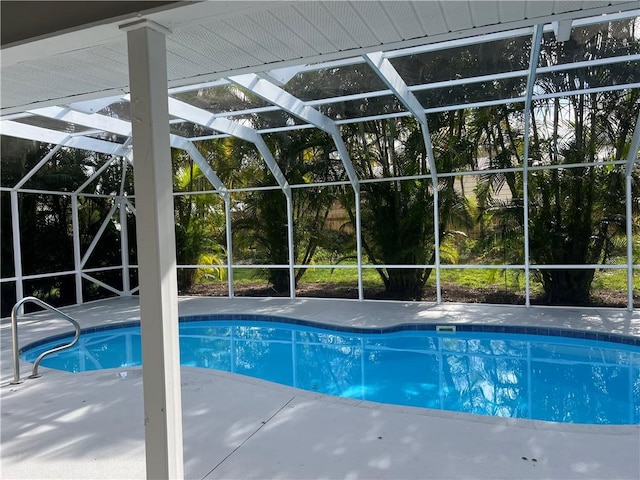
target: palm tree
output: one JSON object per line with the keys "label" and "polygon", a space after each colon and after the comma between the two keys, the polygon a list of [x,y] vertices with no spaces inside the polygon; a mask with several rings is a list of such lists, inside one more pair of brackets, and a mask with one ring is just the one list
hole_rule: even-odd
{"label": "palm tree", "polygon": [[[255,260],[261,263],[287,265],[289,261],[286,197],[280,189],[254,191],[244,196],[241,209],[237,211],[234,220],[235,244],[255,252]],[[264,138],[284,176],[291,185],[328,181],[336,178],[338,161],[330,155],[335,147],[323,132],[308,129],[292,132],[271,134]],[[330,189],[322,188],[297,188],[292,191],[292,213],[294,225],[294,259],[297,264],[309,264],[318,248],[326,244],[328,238],[325,226],[327,216],[335,198]],[[268,280],[277,293],[284,293],[289,291],[289,270],[284,268],[268,268]],[[254,171],[258,176],[258,186],[273,185],[273,177],[263,161],[260,168]],[[296,284],[307,270],[303,267],[296,270],[295,279]]]}
{"label": "palm tree", "polygon": [[[625,191],[624,172],[619,168],[599,166],[537,171],[530,176],[530,255],[533,263],[548,264],[605,264],[613,254],[617,238],[623,236],[625,219]],[[532,112],[550,112],[551,120],[544,125],[533,122],[532,161],[539,164],[574,164],[623,159],[626,155],[636,118],[640,112],[640,92],[623,90],[572,96],[565,100],[556,99],[537,102]],[[560,43],[547,39],[543,47],[541,59],[551,62],[599,58],[624,48],[630,54],[640,51],[635,36],[635,21],[614,22],[607,26],[585,27],[574,30],[571,41]],[[588,303],[595,269],[568,269],[538,270],[547,303]],[[548,92],[563,92],[597,86],[603,81],[611,85],[618,76],[638,75],[638,67],[622,63],[603,68],[594,67],[570,70],[560,74],[548,75],[540,79],[539,86]],[[561,115],[561,108],[569,109],[569,115]]]}
{"label": "palm tree", "polygon": [[[224,239],[224,225],[225,217],[221,201],[216,194],[178,195],[174,197],[176,244],[176,259],[178,264],[187,265],[223,265],[222,257],[224,250],[221,244]],[[209,188],[202,172],[189,156],[174,149],[172,155],[174,162],[174,190],[181,193],[202,191]],[[210,273],[204,273],[199,269],[187,268],[178,270],[177,275],[179,290],[186,290],[190,288],[199,276],[214,275]],[[223,278],[223,271],[219,269],[214,269],[215,277]]]}
{"label": "palm tree", "polygon": [[[385,178],[423,176],[417,179],[385,181],[361,184],[362,214],[362,247],[372,263],[382,265],[410,265],[433,264],[435,260],[435,247],[433,209],[433,188],[422,134],[416,120],[409,118],[399,118],[390,120],[370,122],[351,127],[347,134],[351,157],[361,178]],[[459,111],[430,118],[437,168],[447,171],[452,168],[461,168],[471,160],[468,144],[464,137],[464,122],[459,121]],[[385,286],[386,293],[390,298],[412,299],[420,297],[433,268],[391,268],[379,267],[377,271]],[[439,211],[440,242],[444,240],[454,225],[467,222],[468,218],[464,200],[454,187],[454,177],[439,180],[438,187],[440,200]],[[342,201],[353,222],[356,222],[352,196],[345,195]]]}

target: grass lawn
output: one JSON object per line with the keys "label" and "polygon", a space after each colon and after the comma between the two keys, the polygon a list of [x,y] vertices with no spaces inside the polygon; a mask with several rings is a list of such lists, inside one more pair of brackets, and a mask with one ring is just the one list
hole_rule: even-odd
{"label": "grass lawn", "polygon": [[[467,290],[473,297],[473,292],[480,294],[488,291],[505,292],[513,295],[524,296],[525,284],[524,270],[508,269],[475,269],[447,268],[441,270],[441,286],[449,292]],[[299,285],[316,285],[320,287],[325,284],[329,290],[336,287],[357,287],[357,268],[355,264],[341,264],[339,268],[327,268],[309,267],[299,282]],[[614,303],[624,303],[626,297],[627,273],[625,269],[609,269],[596,272],[592,286],[592,296],[605,299],[614,296],[619,297]],[[267,270],[258,268],[234,268],[234,284],[236,288],[268,285]],[[383,289],[383,283],[375,268],[363,268],[363,288],[379,290]],[[543,293],[542,285],[535,278],[535,271],[532,270],[531,281],[531,290],[532,298]],[[640,270],[634,270],[634,292],[640,292]],[[435,289],[435,275],[432,273],[426,284],[427,289]],[[223,286],[227,280],[214,280],[210,278],[204,284]],[[509,303],[506,297],[502,302]],[[462,301],[469,301],[466,296]]]}

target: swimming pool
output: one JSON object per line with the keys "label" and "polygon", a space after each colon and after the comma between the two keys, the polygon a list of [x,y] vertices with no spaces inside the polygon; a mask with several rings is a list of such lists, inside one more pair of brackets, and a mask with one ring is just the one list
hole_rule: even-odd
{"label": "swimming pool", "polygon": [[[614,335],[600,335],[605,341],[586,338],[585,333],[546,329],[547,336],[515,333],[462,331],[482,328],[475,326],[459,326],[457,332],[437,332],[434,325],[400,326],[372,331],[360,329],[335,330],[289,319],[234,315],[232,320],[209,316],[180,319],[181,365],[216,369],[250,376],[330,395],[394,404],[506,417],[593,424],[640,424],[640,349],[635,339],[628,339],[633,345],[618,344]],[[138,366],[141,362],[140,334],[138,324],[86,330],[75,348],[44,358],[43,366],[72,372]],[[61,342],[59,338],[26,346],[22,358],[31,362],[43,351]],[[516,327],[500,327],[504,332],[517,331]],[[563,337],[580,333],[581,339]]]}

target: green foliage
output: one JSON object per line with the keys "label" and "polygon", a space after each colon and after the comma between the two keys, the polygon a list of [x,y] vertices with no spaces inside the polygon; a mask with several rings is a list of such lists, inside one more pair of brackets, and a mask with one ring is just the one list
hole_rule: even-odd
{"label": "green foliage", "polygon": [[[420,127],[412,118],[402,118],[392,120],[369,122],[351,128],[348,132],[350,154],[360,177],[422,177],[410,179],[361,184],[362,244],[367,255],[374,264],[405,265],[435,263],[433,208],[433,184],[429,174],[429,164]],[[457,113],[437,117],[432,137],[438,169],[448,170],[465,166],[471,161],[469,143],[463,138],[464,124]],[[441,253],[447,261],[454,261],[458,258],[446,241],[458,226],[468,224],[468,211],[464,198],[454,189],[454,177],[438,182]],[[426,281],[431,274],[432,268],[381,268],[377,269],[389,297],[403,299],[420,298]],[[351,195],[343,195],[342,202],[355,225],[355,206]]]}
{"label": "green foliage", "polygon": [[[74,270],[71,201],[71,196],[29,193],[20,193],[18,197],[21,235],[22,269],[24,275]],[[85,182],[92,170],[107,160],[98,154],[61,148],[52,156],[51,161],[41,168],[24,186],[30,188],[66,192],[74,191]],[[2,143],[2,184],[13,186],[52,150],[51,146],[29,142],[14,141]],[[78,203],[81,252],[86,252],[112,205],[111,200],[100,198],[80,197]],[[35,295],[56,305],[66,305],[75,303],[75,280],[72,274],[53,278],[25,282],[25,295]],[[91,268],[118,264],[120,259],[120,238],[115,220],[107,221],[102,239],[89,258],[86,266]],[[2,203],[2,277],[14,275],[10,202],[6,196]],[[114,177],[105,176],[94,188],[110,191],[119,189],[121,166],[116,165],[110,168],[115,173]],[[116,285],[121,281],[120,272],[104,272],[101,276],[102,281]],[[84,283],[83,296],[88,300],[95,298],[96,288]],[[11,306],[4,300],[16,298],[10,292],[7,298],[3,289],[2,312],[6,313]]]}
{"label": "green foliage", "polygon": [[[174,196],[176,247],[176,259],[178,264],[187,265],[222,265],[225,252],[221,244],[224,239],[224,208],[217,194],[186,194]],[[182,193],[200,190],[205,186],[205,176],[191,158],[177,151],[173,151],[174,171],[174,190]],[[177,271],[178,285],[179,290],[186,290],[205,275],[210,275],[207,271],[193,268],[184,268]],[[220,270],[214,269],[218,276],[222,274]]]}
{"label": "green foliage", "polygon": [[[287,218],[287,199],[281,189],[271,190],[262,190],[243,195],[235,195],[236,205],[233,222],[235,235],[234,242],[241,250],[249,253],[251,260],[266,264],[287,265],[289,261]],[[289,184],[299,184],[332,180],[337,161],[329,156],[334,146],[324,133],[311,130],[265,136],[265,140]],[[310,264],[318,247],[330,244],[331,235],[325,227],[326,219],[335,198],[330,189],[326,188],[291,189],[291,211],[294,223],[294,262],[300,264]],[[277,293],[289,292],[289,270],[285,268],[269,268],[269,281]],[[259,186],[273,185],[273,174],[263,162],[261,168],[255,170]],[[296,282],[305,273],[305,267],[296,271]]]}
{"label": "green foliage", "polygon": [[[434,158],[427,158],[422,127],[411,117],[342,124],[341,133],[359,178],[362,238],[365,261],[380,267],[364,270],[367,284],[383,284],[389,298],[421,298],[431,268],[385,268],[378,265],[435,264],[434,199],[437,188],[441,263],[524,264],[525,192],[528,196],[529,257],[532,264],[602,264],[626,256],[625,170],[592,163],[627,158],[640,108],[640,89],[631,89],[575,95],[575,90],[626,83],[639,75],[637,62],[618,62],[537,74],[535,92],[548,95],[532,105],[528,155],[525,159],[524,114],[522,103],[445,111],[427,116]],[[235,262],[275,265],[327,263],[354,264],[356,196],[351,186],[283,189],[253,144],[232,137],[197,143],[197,147],[228,188],[240,189],[230,195]],[[202,269],[189,268],[178,271],[179,287],[184,290],[196,282],[225,280],[226,240],[224,203],[220,195],[197,193],[213,187],[188,155],[173,150],[177,259],[180,264],[210,266]],[[530,37],[522,37],[457,47],[455,51],[435,51],[393,59],[392,64],[411,85],[491,72],[521,71],[529,66]],[[24,193],[19,195],[24,274],[71,270],[74,266],[69,196]],[[303,129],[265,134],[263,138],[289,185],[344,181],[347,177],[332,137],[317,129]],[[620,20],[604,25],[574,27],[570,41],[558,43],[550,32],[544,36],[539,66],[640,53],[635,21]],[[588,304],[594,288],[627,288],[624,270],[599,273],[590,269],[541,269],[533,273],[547,303]],[[303,100],[360,92],[363,85],[384,89],[384,84],[365,63],[298,74],[285,88]],[[25,187],[72,192],[109,159],[100,155],[62,148]],[[413,91],[425,108],[520,96],[527,79],[521,77]],[[221,113],[243,106],[263,107],[266,103],[241,87],[228,85],[177,94],[183,100]],[[2,144],[3,169],[0,173],[3,186],[14,186],[52,147],[13,140]],[[329,118],[338,119],[398,112],[405,109],[396,97],[377,96],[316,107]],[[442,279],[475,288],[500,284],[514,289],[523,287],[521,273],[498,268],[478,271],[443,269]],[[79,198],[80,245],[85,253],[113,204],[111,199],[84,197]],[[133,191],[131,169],[116,161],[88,186],[88,192],[107,194]],[[107,219],[104,236],[86,266],[94,267],[116,265],[120,260],[119,218]],[[439,173],[521,168],[526,161],[532,167],[527,178],[515,171],[481,174],[471,193],[452,176],[441,177],[434,186],[429,165],[434,162]],[[28,288],[66,304],[74,302],[75,288],[72,275],[56,280],[27,283]],[[266,279],[277,293],[286,293],[290,287],[288,267],[258,270],[237,269],[235,280]],[[14,275],[9,195],[2,193],[2,276]],[[354,282],[356,268],[313,269],[297,268],[295,281]],[[242,119],[261,130],[298,121],[286,112],[259,111]],[[631,177],[634,232],[633,261],[639,263],[640,171],[636,167]],[[328,226],[329,214],[342,206],[350,221],[338,228]],[[187,137],[205,132],[204,128],[186,123],[172,126]],[[130,260],[135,262],[135,228],[129,221]],[[288,206],[293,218],[293,252],[288,251]],[[577,168],[538,170],[538,166],[585,164]],[[100,294],[97,287],[85,287],[85,299]],[[15,294],[2,285],[3,303]],[[116,284],[118,272],[100,278]]]}
{"label": "green foliage", "polygon": [[[619,254],[625,221],[625,190],[624,171],[618,168],[589,165],[585,167],[531,171],[528,180],[529,204],[529,253],[532,264],[562,265],[607,263],[611,257]],[[636,118],[640,112],[640,94],[637,89],[617,92],[605,92],[540,100],[532,106],[532,135],[529,152],[533,165],[577,164],[626,158]],[[480,225],[484,244],[492,247],[484,251],[487,257],[503,258],[513,263],[520,263],[524,260],[523,241],[524,226],[522,181],[506,174],[485,177],[476,190],[480,209]],[[600,26],[575,29],[569,42],[557,43],[552,35],[545,36],[540,62],[549,64],[604,57],[624,49],[630,54],[638,53],[638,44],[634,37],[633,23],[611,23],[608,30]],[[588,304],[592,287],[595,269],[539,269],[533,277],[542,283],[546,303],[569,304]],[[477,116],[478,139],[492,140],[496,146],[486,148],[493,167],[511,167],[520,163],[519,135],[513,132],[512,124],[505,111],[497,115]],[[596,68],[577,69],[541,76],[536,87],[552,95],[603,83],[610,84],[616,78],[635,74],[626,63],[604,70]],[[498,200],[495,195],[506,184],[510,193],[508,200]]]}

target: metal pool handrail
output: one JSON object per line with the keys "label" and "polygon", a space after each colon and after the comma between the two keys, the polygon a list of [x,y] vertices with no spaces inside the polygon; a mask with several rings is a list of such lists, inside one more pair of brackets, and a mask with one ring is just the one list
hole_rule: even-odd
{"label": "metal pool handrail", "polygon": [[17,323],[18,317],[18,311],[20,307],[27,303],[32,303],[44,308],[56,314],[62,318],[70,322],[74,326],[75,332],[74,338],[70,343],[53,348],[40,354],[35,361],[33,366],[32,373],[28,378],[36,378],[39,376],[37,372],[39,364],[44,357],[48,355],[74,346],[78,341],[80,334],[80,326],[76,320],[52,306],[41,300],[35,297],[30,296],[22,299],[16,303],[12,309],[11,316],[11,325],[14,371],[14,378],[11,384],[16,384],[21,383],[20,376]]}

